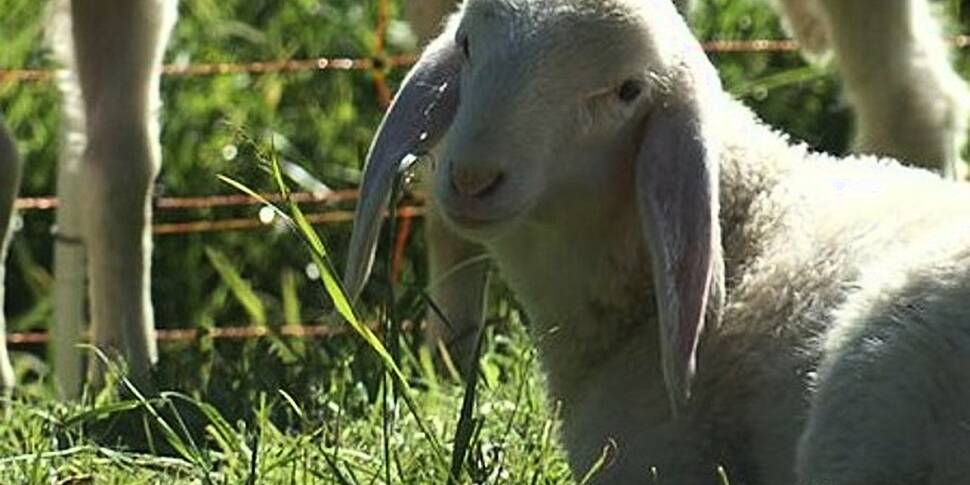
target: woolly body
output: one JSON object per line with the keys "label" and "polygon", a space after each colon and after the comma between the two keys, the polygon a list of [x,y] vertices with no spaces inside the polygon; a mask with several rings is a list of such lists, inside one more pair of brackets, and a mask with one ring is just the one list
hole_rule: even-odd
{"label": "woolly body", "polygon": [[[808,424],[800,469],[803,484],[876,483],[956,483],[953,477],[970,475],[970,465],[956,457],[970,453],[970,433],[959,424],[970,418],[970,372],[965,363],[970,351],[970,216],[957,216],[970,202],[970,191],[891,161],[865,157],[843,160],[809,152],[759,123],[746,108],[734,106],[717,126],[732,127],[721,163],[721,215],[727,288],[722,322],[702,337],[693,399],[684,422],[672,421],[659,363],[656,315],[638,216],[629,198],[634,188],[605,187],[587,197],[609,200],[600,210],[578,214],[568,208],[549,221],[533,221],[500,241],[484,243],[504,277],[531,315],[553,400],[561,402],[565,445],[578,476],[589,467],[612,438],[619,446],[615,470],[601,477],[602,483],[641,483],[653,466],[664,483],[714,483],[714,464],[723,464],[735,483],[795,484],[795,444]],[[928,470],[937,478],[922,481],[908,478],[916,470]],[[635,180],[631,172],[615,180]]]}

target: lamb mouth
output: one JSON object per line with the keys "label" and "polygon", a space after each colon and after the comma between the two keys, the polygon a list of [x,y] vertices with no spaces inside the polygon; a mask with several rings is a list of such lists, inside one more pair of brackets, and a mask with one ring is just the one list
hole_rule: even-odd
{"label": "lamb mouth", "polygon": [[523,211],[516,209],[480,210],[466,210],[450,208],[445,208],[442,211],[444,218],[456,229],[461,231],[482,232],[490,232],[499,227],[507,226],[511,222],[517,219]]}

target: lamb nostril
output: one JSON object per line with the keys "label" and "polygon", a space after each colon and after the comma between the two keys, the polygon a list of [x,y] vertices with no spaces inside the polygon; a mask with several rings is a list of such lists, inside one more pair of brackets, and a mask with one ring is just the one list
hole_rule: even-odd
{"label": "lamb nostril", "polygon": [[452,186],[459,195],[466,197],[472,197],[481,198],[486,197],[495,192],[502,183],[505,175],[501,172],[488,170],[483,170],[453,169],[451,176]]}

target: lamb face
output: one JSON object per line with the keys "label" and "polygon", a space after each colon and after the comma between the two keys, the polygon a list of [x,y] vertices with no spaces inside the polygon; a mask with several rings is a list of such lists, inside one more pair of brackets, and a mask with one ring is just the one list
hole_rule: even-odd
{"label": "lamb face", "polygon": [[455,119],[443,141],[443,151],[432,189],[444,216],[461,235],[480,242],[488,241],[519,224],[547,219],[557,212],[581,208],[571,215],[581,219],[583,206],[594,205],[605,190],[618,183],[632,184],[632,163],[637,147],[636,131],[642,126],[650,106],[651,90],[658,88],[650,77],[652,66],[620,61],[596,54],[607,49],[626,59],[644,59],[646,44],[628,42],[637,29],[631,17],[602,15],[592,18],[579,12],[534,23],[515,21],[519,16],[534,16],[550,2],[520,2],[516,5],[497,2],[469,2],[453,39],[462,50],[461,93],[466,93],[456,111]]}
{"label": "lamb face", "polygon": [[[517,255],[522,245],[501,248],[493,243],[511,228],[547,223],[579,226],[584,217],[600,217],[605,200],[636,209],[639,228],[651,254],[652,277],[658,306],[664,374],[675,409],[684,403],[689,391],[699,333],[706,319],[716,323],[722,293],[717,183],[718,142],[705,111],[719,109],[722,92],[716,74],[671,3],[664,1],[521,1],[472,0],[420,60],[409,79],[436,79],[437,85],[406,81],[372,148],[348,266],[348,287],[356,294],[373,257],[379,201],[385,201],[399,154],[414,152],[418,141],[445,137],[443,165],[435,175],[435,198],[446,218],[466,237],[486,243],[500,260]],[[428,130],[390,122],[411,110],[422,113],[448,95],[447,109],[421,120]],[[543,281],[525,279],[520,289],[539,287]],[[608,47],[619,55],[607,60],[597,54]],[[424,131],[416,138],[408,133]]]}

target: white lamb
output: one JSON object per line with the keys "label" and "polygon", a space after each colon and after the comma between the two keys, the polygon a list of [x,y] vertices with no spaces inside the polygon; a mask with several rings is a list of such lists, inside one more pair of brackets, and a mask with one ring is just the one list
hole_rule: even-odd
{"label": "white lamb", "polygon": [[840,159],[813,153],[767,127],[721,89],[716,72],[669,0],[469,0],[426,51],[406,80],[371,147],[345,278],[348,290],[356,295],[368,275],[384,204],[402,160],[429,151],[438,159],[431,184],[435,209],[453,237],[485,250],[531,315],[551,398],[562,403],[562,436],[573,471],[580,477],[610,441],[616,444],[615,456],[597,483],[648,483],[654,466],[662,484],[715,484],[715,465],[725,465],[733,484],[960,484],[970,478],[970,365],[970,213],[970,187],[941,180],[937,175],[871,157]]}
{"label": "white lamb", "polygon": [[[62,84],[66,108],[66,139],[58,180],[58,193],[61,203],[57,216],[55,348],[57,379],[61,393],[66,396],[77,396],[81,385],[81,355],[76,346],[83,317],[83,262],[86,255],[90,292],[92,343],[125,359],[134,382],[147,386],[150,367],[156,356],[152,307],[150,299],[150,206],[152,183],[161,163],[156,113],[160,106],[159,81],[162,53],[176,17],[176,0],[119,0],[96,2],[59,0],[54,6],[55,47],[70,69],[69,79]],[[0,163],[0,228],[6,229],[16,185],[16,174],[7,163]],[[0,382],[5,388],[13,385],[4,339],[0,341]],[[101,379],[104,369],[95,358],[88,369],[96,384]]]}
{"label": "white lamb", "polygon": [[[966,85],[947,62],[948,50],[943,40],[939,24],[931,14],[928,0],[903,0],[888,2],[881,0],[776,0],[790,29],[811,58],[822,58],[831,49],[842,73],[848,96],[856,110],[856,151],[893,157],[909,164],[934,169],[948,177],[965,178],[965,166],[958,153],[965,142],[969,104]],[[432,286],[432,291],[448,321],[444,323],[437,315],[430,315],[429,341],[444,343],[455,361],[463,368],[468,366],[477,330],[483,322],[482,291],[487,285],[487,264],[480,260],[453,267],[457,262],[474,261],[483,251],[478,245],[455,239],[436,214],[431,213],[426,227],[431,275],[437,280],[444,274],[450,277]],[[428,39],[440,30],[442,17],[456,6],[455,0],[407,0],[407,17],[421,39]],[[695,2],[687,0],[674,0],[681,12],[688,12]]]}

